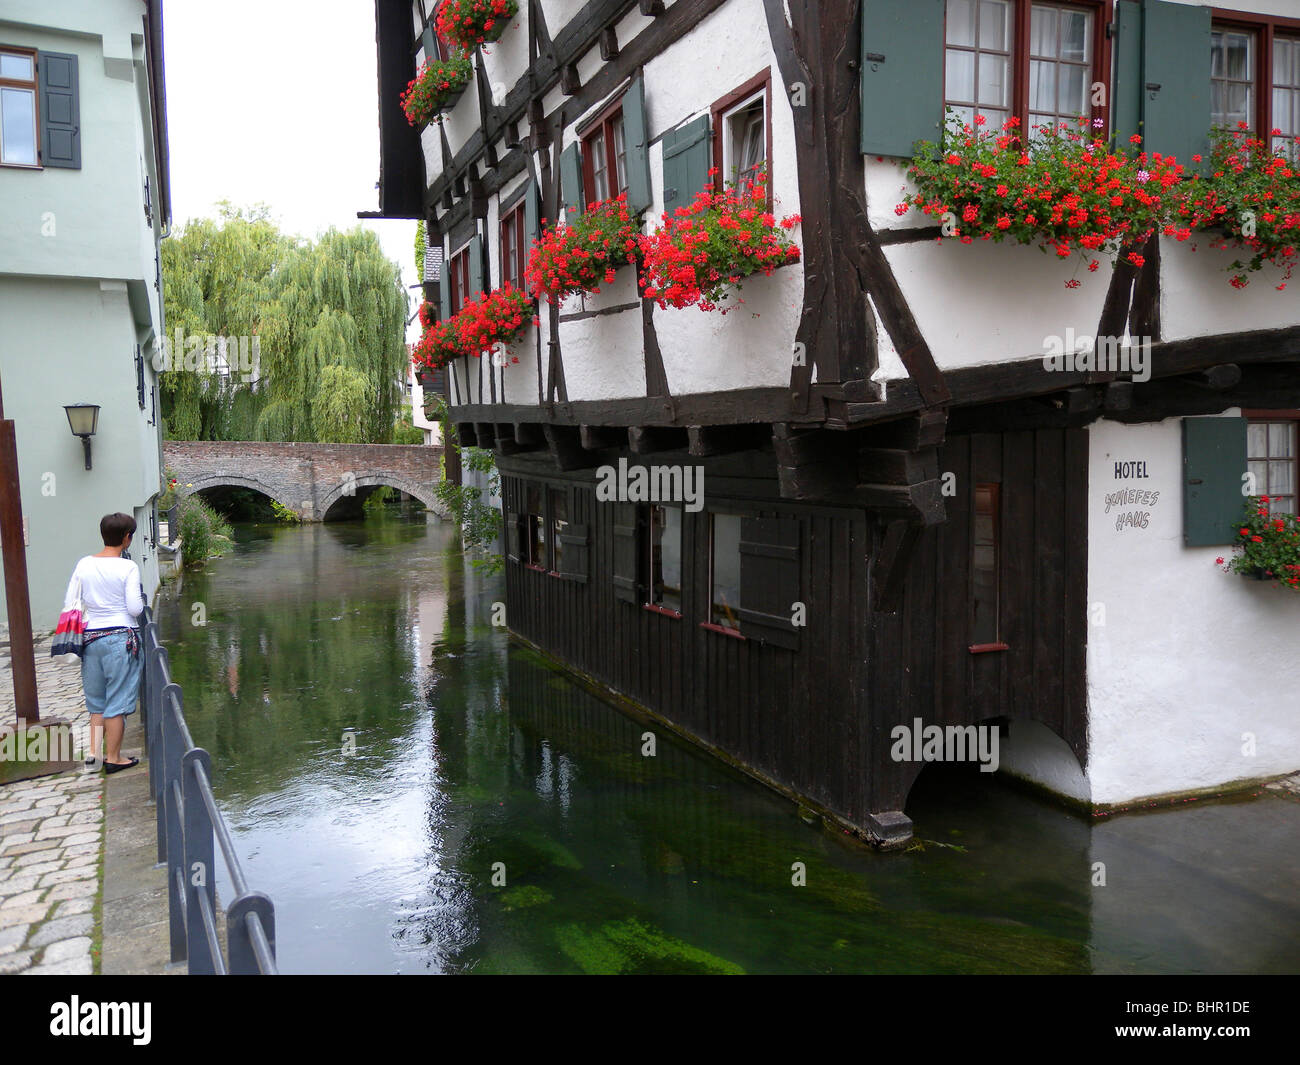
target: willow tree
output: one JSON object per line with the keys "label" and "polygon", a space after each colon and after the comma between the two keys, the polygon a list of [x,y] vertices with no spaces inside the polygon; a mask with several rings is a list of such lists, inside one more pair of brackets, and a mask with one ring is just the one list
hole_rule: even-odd
{"label": "willow tree", "polygon": [[254,381],[234,374],[216,381],[208,370],[171,374],[168,430],[173,437],[351,442],[391,441],[408,358],[404,337],[408,303],[398,267],[384,256],[376,235],[359,227],[344,233],[332,229],[314,243],[295,240],[279,233],[262,208],[245,214],[223,205],[221,222],[194,223],[179,234],[174,275],[166,275],[169,328],[234,337],[256,337],[259,354]]}

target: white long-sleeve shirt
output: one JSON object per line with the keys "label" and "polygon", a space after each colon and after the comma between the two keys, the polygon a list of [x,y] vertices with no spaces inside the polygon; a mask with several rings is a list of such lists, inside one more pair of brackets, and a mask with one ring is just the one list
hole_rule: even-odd
{"label": "white long-sleeve shirt", "polygon": [[134,627],[146,604],[138,566],[133,560],[117,557],[85,556],[76,564],[65,598],[65,607],[72,602],[76,589],[76,582],[80,577],[82,596],[85,608],[85,624],[87,629],[122,627]]}

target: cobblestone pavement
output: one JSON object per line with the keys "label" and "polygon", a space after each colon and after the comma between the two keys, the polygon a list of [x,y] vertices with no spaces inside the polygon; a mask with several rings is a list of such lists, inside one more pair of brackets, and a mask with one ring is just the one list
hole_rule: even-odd
{"label": "cobblestone pavement", "polygon": [[[104,822],[104,777],[102,771],[74,771],[0,785],[0,973],[91,975],[99,968],[94,946],[100,908]],[[71,724],[77,752],[87,747],[89,722],[82,697],[79,664],[75,657],[49,658],[49,636],[37,642],[37,682],[42,720],[56,717]],[[15,710],[8,647],[0,648],[0,721],[14,722]]]}

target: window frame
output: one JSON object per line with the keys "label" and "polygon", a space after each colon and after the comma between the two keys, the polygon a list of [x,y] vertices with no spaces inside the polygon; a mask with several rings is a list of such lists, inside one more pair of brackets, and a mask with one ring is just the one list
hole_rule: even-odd
{"label": "window frame", "polygon": [[[523,485],[519,523],[520,545],[519,560],[526,568],[539,572],[546,572],[549,550],[545,534],[548,527],[546,511],[549,485],[539,482],[528,482]],[[530,509],[530,491],[537,491],[537,511]],[[539,554],[542,562],[537,561]]]}
{"label": "window frame", "polygon": [[[1033,6],[1088,10],[1092,15],[1092,46],[1091,77],[1087,83],[1090,123],[1100,118],[1102,125],[1094,133],[1103,138],[1109,135],[1111,124],[1112,69],[1113,51],[1107,28],[1115,19],[1114,0],[1009,0],[1012,6],[1011,58],[1012,82],[1009,110],[1010,115],[1020,118],[1020,131],[1027,141],[1031,131],[1029,100],[1030,48],[1030,25]],[[943,51],[941,101],[946,113],[948,103],[946,54],[948,47],[946,30],[948,3],[944,2],[944,32],[940,47]],[[1105,86],[1105,104],[1092,105],[1092,86],[1099,82]]]}
{"label": "window frame", "polygon": [[716,192],[720,192],[730,179],[725,167],[725,144],[731,133],[729,119],[742,109],[752,104],[761,94],[764,112],[765,155],[767,204],[770,210],[773,200],[772,88],[771,66],[769,66],[714,102],[710,109],[710,124],[712,132],[712,156],[715,172],[711,187]]}
{"label": "window frame", "polygon": [[450,59],[452,54],[452,49],[448,41],[438,34],[436,26],[437,19],[443,0],[439,0],[433,7],[425,23],[433,32],[434,39],[437,43],[438,56],[434,57],[426,55],[425,59],[426,63],[431,61],[435,58],[440,61],[446,61]]}
{"label": "window frame", "polygon": [[993,597],[994,635],[992,641],[974,642],[967,647],[970,654],[977,654],[1009,650],[1009,645],[1003,641],[1001,623],[1001,595],[1002,589],[1003,533],[1002,483],[995,481],[981,481],[974,484],[971,499],[971,511],[970,540],[971,562],[968,587],[968,630],[973,641],[976,637],[975,628],[975,562],[976,536],[975,525],[978,514],[978,494],[981,489],[990,489],[993,497],[993,565],[994,587]]}
{"label": "window frame", "polygon": [[[543,502],[544,520],[547,536],[543,546],[546,556],[545,569],[548,575],[554,577],[561,577],[560,565],[563,554],[559,538],[560,534],[570,526],[569,507],[569,485],[563,484],[546,483]],[[555,503],[557,498],[564,503],[564,518],[557,518]]]}
{"label": "window frame", "polygon": [[[527,254],[524,245],[526,238],[526,225],[525,221],[526,193],[524,198],[503,213],[499,221],[498,230],[500,250],[500,285],[511,284],[515,289],[524,290],[524,274],[527,264]],[[506,234],[511,230],[515,246],[507,252]],[[509,278],[506,273],[507,264],[512,264],[517,270],[517,274]]]}
{"label": "window frame", "polygon": [[0,139],[0,166],[15,169],[40,170],[44,169],[42,157],[42,126],[39,57],[39,49],[20,46],[0,45],[0,53],[18,56],[25,56],[31,60],[32,68],[32,77],[30,81],[0,77],[0,88],[29,89],[32,93],[33,101],[34,163],[3,162],[3,143]]}
{"label": "window frame", "polygon": [[[1255,113],[1253,130],[1257,136],[1264,136],[1271,147],[1273,139],[1270,131],[1274,128],[1272,108],[1273,84],[1273,46],[1276,36],[1300,41],[1300,18],[1268,15],[1251,12],[1213,7],[1211,11],[1211,29],[1232,29],[1253,32],[1257,59],[1254,73]],[[1295,147],[1294,151],[1300,154],[1300,128],[1288,137]]]}
{"label": "window frame", "polygon": [[[706,512],[708,517],[707,536],[707,578],[705,586],[706,606],[704,613],[704,620],[699,623],[700,628],[736,639],[746,640],[749,638],[740,631],[738,615],[735,629],[713,622],[715,558],[715,516],[734,517],[743,522],[744,518],[750,515],[740,510],[714,509],[710,508]],[[740,541],[743,536],[743,524],[742,533],[737,543],[738,582],[739,578]],[[743,589],[738,590],[743,596]],[[738,609],[741,603],[736,603]]]}
{"label": "window frame", "polygon": [[[640,504],[644,509],[644,521],[638,520],[638,531],[644,530],[644,551],[638,550],[642,558],[638,560],[638,566],[644,565],[646,576],[643,586],[646,599],[642,604],[643,609],[679,620],[684,617],[686,575],[687,569],[685,553],[686,537],[685,508],[671,503]],[[682,584],[677,593],[679,608],[675,609],[654,600],[655,590],[655,507],[672,507],[680,513],[678,528],[680,577]],[[712,551],[710,550],[710,568],[712,565]]]}
{"label": "window frame", "polygon": [[[596,203],[615,198],[627,192],[627,149],[623,115],[624,91],[592,117],[579,124],[576,130],[580,146],[584,198],[587,204]],[[596,154],[591,143],[598,137],[602,137],[603,171],[610,189],[608,196],[599,196],[596,189],[594,159]],[[617,152],[614,132],[616,124],[623,133],[623,186],[617,187],[619,157]]]}
{"label": "window frame", "polygon": [[[1290,513],[1300,516],[1300,409],[1290,410],[1242,409],[1241,414],[1247,424],[1247,464],[1251,461],[1249,442],[1249,426],[1253,424],[1276,423],[1288,422],[1293,424],[1292,457],[1292,491],[1286,494],[1292,501],[1293,509]],[[1266,487],[1257,494],[1266,495],[1273,495]],[[1277,461],[1264,456],[1264,461]],[[1270,515],[1273,507],[1270,501]]]}
{"label": "window frame", "polygon": [[458,314],[469,301],[470,265],[470,254],[473,244],[473,238],[448,257],[448,305],[449,317]]}

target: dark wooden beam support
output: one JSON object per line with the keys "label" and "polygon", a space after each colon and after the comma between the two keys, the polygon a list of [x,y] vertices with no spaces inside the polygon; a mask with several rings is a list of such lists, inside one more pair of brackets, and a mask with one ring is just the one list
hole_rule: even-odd
{"label": "dark wooden beam support", "polygon": [[870,484],[912,485],[938,477],[937,450],[910,451],[899,449],[863,448],[858,451],[856,469],[859,482]]}
{"label": "dark wooden beam support", "polygon": [[902,519],[895,519],[888,523],[871,568],[871,609],[877,613],[896,613],[902,605],[903,591],[911,557],[921,534],[920,526]]}
{"label": "dark wooden beam support", "polygon": [[484,187],[482,179],[476,176],[471,176],[469,180],[470,210],[472,217],[479,219],[486,219],[488,212],[488,195]]}
{"label": "dark wooden beam support", "polygon": [[946,516],[940,482],[936,479],[911,485],[873,484],[858,484],[852,494],[859,504],[886,515],[896,515],[921,525],[928,526],[942,523]]}
{"label": "dark wooden beam support", "polygon": [[543,427],[552,459],[557,468],[564,471],[589,468],[599,463],[599,458],[582,446],[579,429],[573,426],[553,425],[549,424]]}
{"label": "dark wooden beam support", "polygon": [[600,40],[600,54],[603,61],[608,62],[618,57],[619,47],[615,26],[607,26],[601,31]]}
{"label": "dark wooden beam support", "polygon": [[529,450],[547,446],[547,442],[542,424],[529,422],[516,422],[513,428],[513,435],[515,442],[520,448]]}
{"label": "dark wooden beam support", "polygon": [[653,17],[663,14],[665,7],[663,0],[638,0],[640,13],[644,16]]}
{"label": "dark wooden beam support", "polygon": [[587,450],[600,450],[617,447],[622,447],[626,445],[626,433],[618,427],[595,425],[580,425],[580,442],[582,447]]}
{"label": "dark wooden beam support", "polygon": [[1106,386],[1103,407],[1108,412],[1128,411],[1132,407],[1135,387],[1132,381],[1114,381]]}
{"label": "dark wooden beam support", "polygon": [[1210,367],[1200,372],[1196,377],[1191,379],[1194,383],[1219,391],[1225,391],[1238,385],[1242,379],[1242,371],[1239,365],[1229,363]]}
{"label": "dark wooden beam support", "polygon": [[734,425],[730,426],[687,426],[688,454],[697,457],[705,457],[742,451],[762,449],[771,442],[771,428],[766,425]]}
{"label": "dark wooden beam support", "polygon": [[475,423],[469,422],[456,422],[455,427],[457,437],[463,447],[478,447],[478,437]]}
{"label": "dark wooden beam support", "polygon": [[870,446],[900,448],[910,450],[941,445],[945,440],[948,418],[947,412],[940,410],[924,410],[910,416],[866,429],[861,431],[860,439]]}
{"label": "dark wooden beam support", "polygon": [[1064,408],[1067,413],[1072,415],[1085,414],[1100,410],[1103,405],[1103,398],[1100,390],[1095,387],[1082,386],[1069,389],[1065,392]]}
{"label": "dark wooden beam support", "polygon": [[627,431],[628,445],[631,451],[636,454],[650,454],[662,452],[682,450],[688,446],[685,429],[641,425],[629,427]]}
{"label": "dark wooden beam support", "polygon": [[576,95],[582,87],[576,63],[568,63],[561,69],[560,85],[562,94],[568,96]]}
{"label": "dark wooden beam support", "polygon": [[496,442],[496,434],[497,426],[491,422],[476,422],[474,428],[479,447],[490,449],[494,447]]}

